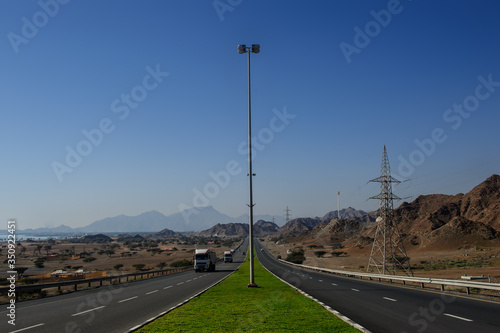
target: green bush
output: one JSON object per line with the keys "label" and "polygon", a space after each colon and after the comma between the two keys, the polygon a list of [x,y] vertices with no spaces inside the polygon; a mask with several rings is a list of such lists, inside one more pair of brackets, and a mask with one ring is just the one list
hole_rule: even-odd
{"label": "green bush", "polygon": [[300,247],[298,248],[294,248],[287,256],[285,260],[290,262],[298,264],[302,264],[305,259],[304,253],[304,249]]}
{"label": "green bush", "polygon": [[35,267],[38,268],[43,268],[44,266],[45,259],[41,258],[37,258],[34,262]]}
{"label": "green bush", "polygon": [[315,251],[314,253],[316,257],[320,258],[324,256],[327,252],[325,251]]}
{"label": "green bush", "polygon": [[194,264],[193,260],[183,259],[185,260],[182,260],[176,261],[170,264],[171,267],[182,267],[194,265]]}

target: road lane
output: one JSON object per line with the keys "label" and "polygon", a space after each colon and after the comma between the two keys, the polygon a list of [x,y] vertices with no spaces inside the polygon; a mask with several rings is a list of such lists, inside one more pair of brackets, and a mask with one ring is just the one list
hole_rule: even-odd
{"label": "road lane", "polygon": [[[26,301],[16,303],[16,327],[7,324],[6,305],[2,307],[0,313],[0,332],[39,332],[43,333],[64,332],[124,332],[163,312],[168,310],[223,279],[237,269],[244,259],[242,252],[236,252],[233,263],[217,263],[215,272],[199,272],[189,271],[155,278],[86,290],[42,299]],[[245,241],[240,248],[245,252],[249,241]]]}
{"label": "road lane", "polygon": [[500,303],[471,297],[461,296],[413,288],[343,277],[301,269],[283,264],[271,257],[267,251],[261,251],[262,245],[259,241],[255,242],[259,261],[273,273],[373,332],[500,332]]}

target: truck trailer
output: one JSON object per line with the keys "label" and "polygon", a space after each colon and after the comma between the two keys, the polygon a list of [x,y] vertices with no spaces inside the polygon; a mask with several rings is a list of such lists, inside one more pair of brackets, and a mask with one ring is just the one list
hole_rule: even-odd
{"label": "truck trailer", "polygon": [[215,252],[214,252],[209,249],[196,249],[194,257],[194,266],[195,272],[206,271],[215,271],[216,256]]}
{"label": "truck trailer", "polygon": [[233,251],[224,251],[224,262],[228,262],[232,263],[233,259],[232,260]]}

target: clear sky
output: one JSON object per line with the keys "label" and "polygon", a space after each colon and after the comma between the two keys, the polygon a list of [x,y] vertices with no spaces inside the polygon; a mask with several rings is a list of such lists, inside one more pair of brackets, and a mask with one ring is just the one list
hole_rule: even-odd
{"label": "clear sky", "polygon": [[254,182],[255,214],[283,215],[287,205],[293,217],[320,216],[337,207],[336,191],[341,191],[341,206],[374,211],[380,203],[367,198],[380,192],[378,185],[366,182],[379,176],[382,147],[386,145],[394,176],[410,180],[394,188],[395,193],[412,201],[420,194],[465,192],[500,170],[500,43],[500,3],[496,1],[350,1],[269,1],[259,0],[153,1],[1,0],[0,5],[0,150],[2,158],[0,177],[0,228],[5,230],[8,218],[16,218],[20,229],[64,225],[75,227],[118,214],[135,215],[154,209],[167,215],[195,205],[210,205],[232,217],[248,212],[247,143],[247,55],[238,55],[236,45],[260,43],[262,52],[251,55],[253,133],[255,137]]}

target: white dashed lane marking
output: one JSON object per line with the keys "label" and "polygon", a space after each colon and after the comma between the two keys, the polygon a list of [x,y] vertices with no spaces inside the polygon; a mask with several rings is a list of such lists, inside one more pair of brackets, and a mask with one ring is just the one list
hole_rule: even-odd
{"label": "white dashed lane marking", "polygon": [[138,296],[133,296],[135,297],[131,297],[123,300],[118,301],[118,303],[126,302],[127,301],[138,298]]}
{"label": "white dashed lane marking", "polygon": [[443,313],[443,315],[447,316],[461,320],[469,322],[472,322],[473,320],[466,318],[450,314],[446,313]]}

